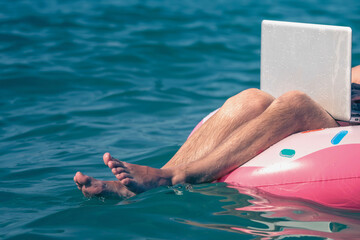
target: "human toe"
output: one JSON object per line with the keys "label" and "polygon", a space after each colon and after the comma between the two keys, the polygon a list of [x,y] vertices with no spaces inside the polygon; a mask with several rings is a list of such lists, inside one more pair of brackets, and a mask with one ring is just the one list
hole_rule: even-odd
{"label": "human toe", "polygon": [[110,154],[111,153],[105,153],[103,156],[103,160],[105,164],[106,165],[111,168],[123,166],[122,162],[117,159],[112,157]]}
{"label": "human toe", "polygon": [[79,190],[81,190],[82,185],[80,185],[77,181],[77,179],[75,175],[73,179]]}
{"label": "human toe", "polygon": [[124,168],[120,167],[114,167],[116,168],[112,168],[112,170],[111,170],[113,174],[116,174],[114,175],[119,174],[125,172],[127,172]]}
{"label": "human toe", "polygon": [[123,163],[117,160],[116,161],[112,160],[108,162],[108,167],[111,168],[123,167],[125,165],[121,164]]}
{"label": "human toe", "polygon": [[103,156],[103,160],[106,166],[107,164],[108,166],[108,163],[111,159],[112,158],[110,154],[111,153],[106,152]]}
{"label": "human toe", "polygon": [[77,187],[83,187],[81,186],[86,185],[90,184],[91,180],[91,178],[89,176],[85,175],[80,172],[77,172],[74,178],[75,183],[79,186]]}
{"label": "human toe", "polygon": [[120,181],[122,181],[124,179],[128,179],[132,178],[131,175],[125,172],[117,174],[114,176]]}

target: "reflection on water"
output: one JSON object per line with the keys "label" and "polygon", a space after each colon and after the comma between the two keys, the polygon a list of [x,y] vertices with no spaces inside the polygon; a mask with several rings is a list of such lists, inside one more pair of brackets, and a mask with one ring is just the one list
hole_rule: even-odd
{"label": "reflection on water", "polygon": [[327,208],[297,199],[293,199],[278,197],[255,189],[233,186],[228,186],[220,188],[213,185],[209,185],[203,188],[195,187],[192,191],[211,196],[223,197],[219,201],[225,204],[221,207],[226,211],[215,212],[214,215],[230,215],[235,216],[241,219],[240,221],[234,221],[234,224],[216,224],[202,223],[191,221],[183,221],[183,223],[201,227],[230,231],[239,232],[261,237],[261,239],[273,239],[278,237],[282,239],[286,237],[312,237],[342,239],[352,239],[357,238],[360,234],[360,215],[344,211],[339,211]]}

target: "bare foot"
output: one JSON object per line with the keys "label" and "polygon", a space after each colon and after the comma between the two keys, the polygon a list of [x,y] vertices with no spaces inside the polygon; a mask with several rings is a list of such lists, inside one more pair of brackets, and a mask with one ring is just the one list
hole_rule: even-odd
{"label": "bare foot", "polygon": [[135,195],[134,193],[127,189],[127,187],[123,185],[118,181],[102,181],[85,175],[78,171],[74,177],[74,180],[79,189],[80,190],[81,190],[85,197],[91,197],[95,196],[100,197],[110,197],[123,198],[127,198],[131,197]]}
{"label": "bare foot", "polygon": [[104,163],[110,168],[117,179],[131,191],[137,194],[160,186],[168,186],[172,185],[173,171],[171,168],[165,169],[158,169],[145,166],[138,165],[120,161],[112,157],[109,153],[105,153],[103,157]]}

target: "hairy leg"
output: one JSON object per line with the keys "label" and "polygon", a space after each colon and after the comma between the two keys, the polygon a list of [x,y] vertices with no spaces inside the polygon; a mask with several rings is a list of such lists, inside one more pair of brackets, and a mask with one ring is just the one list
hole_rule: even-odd
{"label": "hairy leg", "polygon": [[187,140],[169,162],[164,165],[163,168],[167,168],[177,166],[191,162],[201,158],[207,155],[227,137],[231,133],[242,125],[258,116],[271,104],[274,99],[271,95],[257,89],[248,89],[228,99],[220,109],[196,131]]}
{"label": "hairy leg", "polygon": [[[265,111],[274,100],[272,96],[258,89],[248,89],[228,99],[218,111],[196,131],[192,134],[169,162],[165,164],[162,169],[170,168],[195,161],[207,155],[213,150],[236,129],[240,127],[247,122],[255,118]],[[120,180],[129,177],[128,173],[123,171],[122,164],[116,159],[111,157],[107,152],[103,157],[104,163],[111,169],[113,174]]]}
{"label": "hairy leg", "polygon": [[[264,111],[271,103],[275,98],[257,89],[248,89],[228,99],[222,107],[202,126],[191,136],[175,155],[163,168],[173,167],[184,163],[188,163],[206,155],[225,139],[227,135],[248,121],[256,117]],[[172,185],[168,180],[168,172],[165,168],[163,171],[158,171],[154,174],[155,169],[143,166],[143,171],[147,172],[150,168],[151,175],[144,175],[143,181],[143,185],[137,188],[133,188],[134,192],[130,191],[127,187],[118,182],[106,181],[100,181],[77,172],[74,180],[85,196],[110,195],[123,197],[127,197],[147,190],[158,184],[163,185]],[[103,157],[104,163],[111,168],[112,172],[119,180],[132,178],[127,172],[123,171],[123,164],[106,153]],[[127,182],[127,179],[122,182]]]}
{"label": "hairy leg", "polygon": [[174,170],[173,176],[173,183],[184,182],[195,183],[210,182],[223,176],[251,159],[264,150],[288,136],[297,132],[322,128],[337,127],[338,125],[334,119],[319,105],[306,95],[297,91],[293,91],[283,95],[274,101],[263,114],[234,131],[230,136],[209,155],[197,161],[190,165],[184,165]]}
{"label": "hairy leg", "polygon": [[264,112],[254,119],[244,124],[236,129],[227,137],[210,153],[189,164],[187,162],[179,166],[162,169],[158,169],[117,161],[111,161],[111,165],[114,163],[118,173],[120,182],[129,188],[132,192],[139,192],[163,185],[172,185],[182,183],[196,183],[211,182],[228,173],[257,155],[258,153],[286,137],[287,136],[300,131],[337,126],[336,121],[323,109],[316,103],[307,96],[300,92],[295,91],[285,94],[271,103],[271,104]]}

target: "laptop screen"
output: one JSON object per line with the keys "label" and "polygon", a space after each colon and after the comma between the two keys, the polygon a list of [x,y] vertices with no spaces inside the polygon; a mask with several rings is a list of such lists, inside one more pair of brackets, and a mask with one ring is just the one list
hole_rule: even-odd
{"label": "laptop screen", "polygon": [[311,24],[285,22],[264,20],[262,23],[261,44],[261,89],[269,93],[275,97],[278,97],[286,92],[293,90],[299,90],[304,92],[317,102],[336,119],[346,121],[350,120],[351,110],[351,28],[345,27]]}

